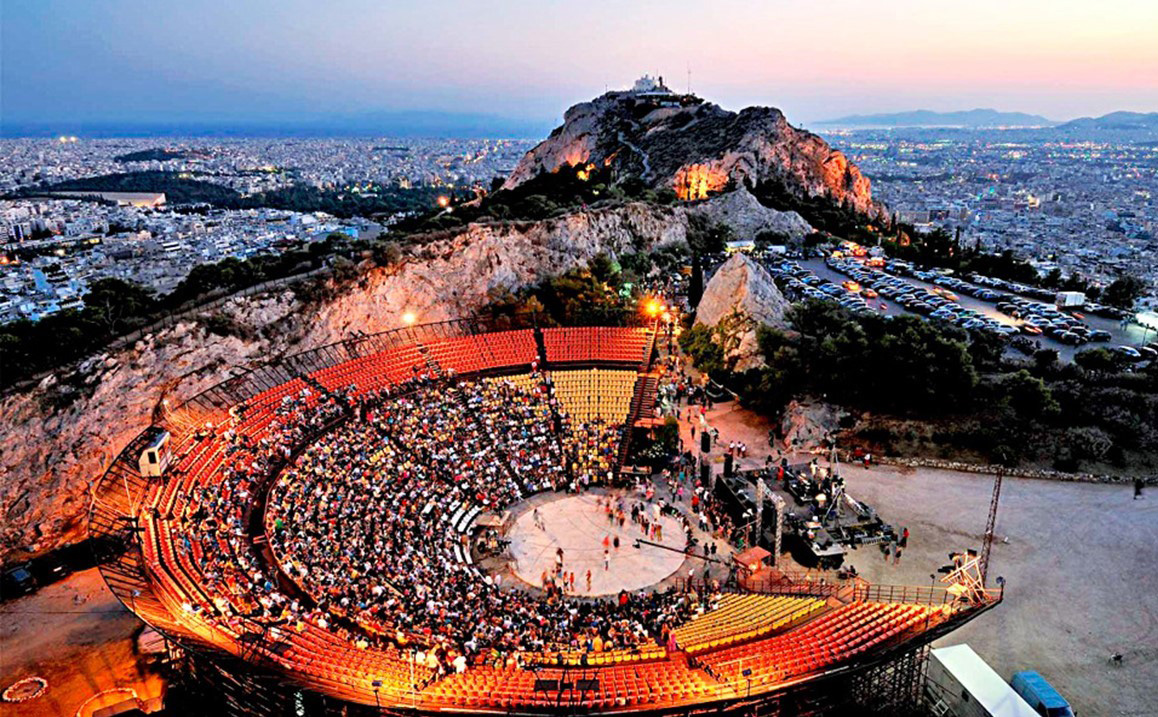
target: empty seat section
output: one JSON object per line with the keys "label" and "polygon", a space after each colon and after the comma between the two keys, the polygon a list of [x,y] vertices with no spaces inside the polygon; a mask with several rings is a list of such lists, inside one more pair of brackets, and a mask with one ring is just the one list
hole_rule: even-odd
{"label": "empty seat section", "polygon": [[543,329],[543,333],[548,361],[564,363],[575,362],[609,361],[642,364],[651,345],[651,333],[648,329],[620,327],[571,327]]}
{"label": "empty seat section", "polygon": [[437,339],[423,342],[430,358],[437,362],[444,371],[452,371],[458,374],[474,373],[485,367],[481,347],[477,344],[472,336],[459,337]]}
{"label": "empty seat section", "polygon": [[615,424],[623,424],[628,416],[637,378],[636,371],[596,369],[567,371],[552,371],[551,376],[561,409],[576,421],[586,421],[597,418]]}
{"label": "empty seat section", "polygon": [[474,337],[481,349],[484,359],[484,364],[488,367],[496,367],[518,366],[530,364],[538,352],[533,330],[527,329],[496,332],[478,335]]}
{"label": "empty seat section", "polygon": [[816,598],[787,597],[752,594],[724,594],[715,609],[691,620],[674,631],[677,643],[690,654],[718,648],[763,636],[819,613],[825,606],[824,601]]}
{"label": "empty seat section", "polygon": [[380,389],[384,387],[401,383],[428,369],[426,361],[415,346],[400,347],[394,348],[362,357],[313,372],[310,377],[330,391],[344,390],[352,386],[357,386],[357,395]]}
{"label": "empty seat section", "polygon": [[[423,693],[428,704],[437,705],[516,710],[551,707],[557,705],[578,705],[598,709],[652,705],[664,706],[692,700],[709,698],[718,694],[718,686],[711,684],[703,673],[688,668],[684,662],[677,660],[662,660],[654,662],[641,662],[589,669],[583,672],[585,678],[598,681],[598,688],[584,691],[573,689],[538,691],[534,689],[536,680],[559,681],[574,685],[578,674],[554,669],[540,669],[535,672],[517,668],[474,667],[461,674],[451,675],[427,688]],[[589,660],[603,657],[599,655],[590,655]]]}
{"label": "empty seat section", "polygon": [[[825,669],[859,654],[884,642],[892,640],[915,627],[935,624],[949,614],[948,608],[904,604],[855,603],[834,609],[794,629],[765,639],[702,654],[699,658],[723,680],[740,687],[750,678],[754,686],[772,685],[794,677]],[[743,676],[744,670],[751,670],[750,676]]]}

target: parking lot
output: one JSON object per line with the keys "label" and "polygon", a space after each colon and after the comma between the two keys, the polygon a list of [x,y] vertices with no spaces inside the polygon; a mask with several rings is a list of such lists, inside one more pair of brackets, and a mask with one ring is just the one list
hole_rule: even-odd
{"label": "parking lot", "polygon": [[[1062,361],[1071,361],[1077,352],[1094,347],[1141,346],[1144,339],[1155,339],[1154,332],[1148,338],[1143,327],[1132,324],[1124,326],[1116,319],[1081,312],[1081,319],[1065,319],[1082,325],[1091,333],[1105,332],[1103,340],[1086,341],[1081,345],[1067,343],[1045,334],[1027,334],[1023,327],[1028,321],[999,311],[997,300],[984,300],[963,292],[955,292],[915,276],[900,276],[878,269],[879,274],[909,286],[925,291],[934,303],[929,311],[912,310],[903,305],[893,296],[880,295],[857,302],[858,297],[841,287],[850,280],[850,276],[828,265],[825,259],[814,258],[796,262],[799,266],[815,275],[817,279],[842,289],[838,292],[829,287],[825,298],[844,302],[849,308],[894,316],[908,314],[931,316],[941,306],[951,306],[956,314],[979,319],[976,328],[1005,332],[1009,340],[1021,342],[1027,350],[1030,346],[1057,350]],[[1049,316],[1055,316],[1052,305],[994,289],[993,293],[1008,299],[1016,298],[1023,306],[1031,306]],[[987,288],[963,282],[977,291]],[[951,320],[945,313],[931,317]],[[857,262],[857,271],[865,271]]]}

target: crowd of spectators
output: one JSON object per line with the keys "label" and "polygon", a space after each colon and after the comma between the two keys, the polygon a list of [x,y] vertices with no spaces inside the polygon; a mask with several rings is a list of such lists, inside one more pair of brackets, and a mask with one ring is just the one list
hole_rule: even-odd
{"label": "crowd of spectators", "polygon": [[[627,648],[664,639],[670,630],[704,606],[695,593],[621,594],[618,599],[580,599],[553,592],[543,597],[520,589],[503,589],[463,557],[466,538],[453,524],[466,505],[498,510],[535,491],[568,488],[557,418],[542,384],[522,385],[502,378],[477,381],[421,382],[404,395],[381,396],[338,428],[312,443],[282,474],[270,494],[267,512],[270,543],[287,575],[305,591],[324,614],[337,615],[379,640],[418,647],[450,666],[459,658],[502,662],[517,654]],[[614,456],[610,430],[601,430],[568,441],[573,457],[586,450],[597,454],[591,461]]]}
{"label": "crowd of spectators", "polygon": [[[208,612],[208,618],[230,620],[244,616],[259,620],[277,620],[290,613],[299,618],[307,611],[279,589],[275,577],[266,573],[263,564],[246,535],[252,493],[263,478],[290,459],[294,448],[331,426],[348,412],[348,407],[339,399],[319,395],[307,386],[295,394],[285,396],[275,408],[275,416],[258,437],[228,427],[221,433],[222,461],[214,479],[197,485],[186,493],[178,495],[168,514],[162,516],[154,506],[153,518],[169,520],[177,548],[186,560],[197,565],[203,578],[202,591],[208,602],[203,604],[191,598],[185,609],[197,613]],[[214,441],[213,426],[208,426],[196,436],[193,450],[198,450],[201,443]],[[234,414],[235,421],[244,421],[247,410],[243,405]]]}
{"label": "crowd of spectators", "polygon": [[623,430],[621,425],[610,423],[600,418],[594,418],[584,421],[571,421],[564,412],[562,415],[564,442],[572,472],[582,486],[611,481]]}

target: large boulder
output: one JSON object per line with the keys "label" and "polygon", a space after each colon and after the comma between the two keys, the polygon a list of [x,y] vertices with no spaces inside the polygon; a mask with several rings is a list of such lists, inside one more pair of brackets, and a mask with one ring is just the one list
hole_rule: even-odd
{"label": "large boulder", "polygon": [[713,223],[723,224],[730,227],[738,237],[747,239],[754,238],[762,232],[773,232],[789,238],[799,239],[812,232],[814,228],[795,211],[782,212],[762,205],[744,186],[737,189],[714,197],[707,201],[691,204],[684,211],[690,215],[702,215]]}
{"label": "large boulder", "polygon": [[839,429],[841,419],[847,413],[841,409],[819,400],[797,400],[793,399],[785,409],[780,423],[780,447],[787,452],[807,453],[826,446],[829,438],[835,435]]}
{"label": "large boulder", "polygon": [[756,334],[760,324],[786,329],[784,315],[790,305],[765,269],[746,255],[739,253],[734,255],[719,268],[708,283],[696,311],[696,323],[715,328],[716,339],[721,342],[729,368],[741,372],[758,366],[764,361],[759,352]]}

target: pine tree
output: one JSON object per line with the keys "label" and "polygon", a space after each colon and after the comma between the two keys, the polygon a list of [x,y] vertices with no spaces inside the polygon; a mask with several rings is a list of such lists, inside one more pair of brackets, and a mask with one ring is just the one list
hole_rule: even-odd
{"label": "pine tree", "polygon": [[693,260],[692,271],[689,283],[688,294],[689,305],[692,311],[696,309],[702,297],[704,290],[704,278],[700,258],[698,254],[693,254]]}

